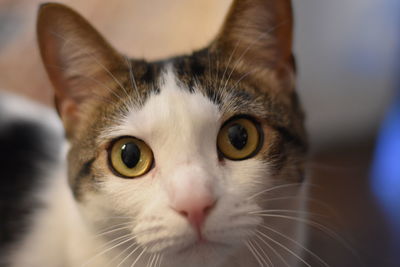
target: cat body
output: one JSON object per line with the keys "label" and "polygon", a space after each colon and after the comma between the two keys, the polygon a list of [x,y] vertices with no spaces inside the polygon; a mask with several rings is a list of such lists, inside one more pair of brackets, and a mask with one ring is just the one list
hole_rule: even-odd
{"label": "cat body", "polygon": [[[55,89],[57,107],[67,135],[66,165],[61,162],[56,170],[47,174],[47,183],[33,194],[44,207],[38,209],[32,217],[28,233],[8,250],[8,262],[12,267],[29,266],[194,266],[269,266],[274,260],[275,266],[294,266],[300,256],[299,247],[291,238],[300,239],[301,228],[298,217],[287,216],[286,212],[295,212],[301,209],[303,166],[306,144],[302,113],[293,87],[294,65],[291,49],[291,10],[289,1],[235,0],[221,32],[209,47],[191,54],[156,62],[129,59],[115,51],[85,20],[72,10],[59,4],[48,4],[41,7],[38,19],[38,39],[44,63]],[[292,196],[297,200],[282,207],[267,199]]]}

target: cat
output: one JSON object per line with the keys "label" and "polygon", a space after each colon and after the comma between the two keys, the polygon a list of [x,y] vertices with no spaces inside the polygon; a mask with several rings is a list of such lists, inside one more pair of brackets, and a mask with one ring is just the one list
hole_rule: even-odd
{"label": "cat", "polygon": [[[40,5],[37,22],[38,42],[43,62],[54,88],[57,110],[65,130],[67,145],[62,150],[67,151],[66,164],[58,164],[47,174],[48,178],[34,194],[42,206],[29,214],[30,225],[24,235],[8,249],[3,261],[13,267],[137,266],[190,267],[294,266],[303,260],[299,251],[303,232],[298,223],[301,204],[307,144],[303,113],[295,89],[295,64],[292,49],[292,13],[290,0],[234,0],[219,33],[209,46],[193,53],[153,62],[129,58],[119,53],[78,13],[63,4],[51,3]],[[272,200],[273,196],[284,197],[297,196],[295,205],[282,207]]]}

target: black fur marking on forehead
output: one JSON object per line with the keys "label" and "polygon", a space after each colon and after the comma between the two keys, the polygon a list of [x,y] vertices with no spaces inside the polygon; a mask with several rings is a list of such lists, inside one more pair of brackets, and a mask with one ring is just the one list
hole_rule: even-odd
{"label": "black fur marking on forehead", "polygon": [[154,83],[154,82],[156,79],[156,74],[157,70],[155,69],[156,65],[152,64],[146,64],[147,69],[146,70],[140,78],[142,82],[150,84],[150,83]]}
{"label": "black fur marking on forehead", "polygon": [[207,48],[202,50],[198,51],[189,56],[183,56],[172,59],[174,67],[174,69],[177,73],[180,76],[189,75],[193,77],[199,77],[204,76],[207,66],[206,67],[207,62],[203,59],[207,58],[209,52]]}
{"label": "black fur marking on forehead", "polygon": [[148,62],[143,60],[131,60],[129,68],[129,76],[125,83],[133,90],[139,89],[140,95],[147,95],[151,93],[159,94],[160,90],[158,83],[160,79],[162,74],[162,70],[164,69],[166,63],[163,61],[152,62]]}
{"label": "black fur marking on forehead", "polygon": [[200,90],[214,103],[219,106],[223,105],[222,104],[222,97],[220,93],[218,93],[218,87],[220,84],[220,77],[212,76],[210,67],[211,65],[210,61],[213,56],[209,49],[202,49],[204,50],[197,51],[190,55],[183,56],[174,58],[170,60],[172,64],[174,72],[179,82],[183,84],[183,88],[186,88],[191,93],[195,93],[195,86]]}

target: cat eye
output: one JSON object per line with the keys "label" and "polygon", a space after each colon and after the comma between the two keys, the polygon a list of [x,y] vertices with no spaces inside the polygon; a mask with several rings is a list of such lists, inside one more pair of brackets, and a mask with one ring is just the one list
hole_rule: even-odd
{"label": "cat eye", "polygon": [[262,130],[260,126],[256,121],[249,117],[245,116],[239,116],[231,119],[226,122],[222,127],[219,132],[217,139],[217,145],[219,150],[223,155],[225,157],[232,160],[243,160],[249,158],[253,156],[258,152],[261,147],[263,138]]}
{"label": "cat eye", "polygon": [[109,163],[111,166],[113,171],[118,175],[125,178],[132,178],[140,176],[145,174],[151,169],[153,161],[153,155],[152,151],[148,145],[143,141],[133,137],[123,137],[114,141],[109,152]]}

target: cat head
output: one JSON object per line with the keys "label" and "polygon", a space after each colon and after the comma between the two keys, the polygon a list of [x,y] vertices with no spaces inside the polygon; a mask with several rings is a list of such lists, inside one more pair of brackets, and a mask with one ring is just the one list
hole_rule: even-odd
{"label": "cat head", "polygon": [[257,228],[265,221],[259,213],[267,206],[262,200],[264,193],[275,186],[301,182],[303,161],[306,145],[302,113],[294,88],[294,61],[292,53],[292,17],[290,1],[235,0],[220,31],[208,47],[194,53],[154,62],[128,58],[118,52],[83,18],[74,11],[60,4],[48,4],[41,6],[38,18],[38,40],[43,61],[55,91],[57,109],[62,119],[70,145],[68,157],[68,176],[71,189],[87,223],[96,230],[126,223],[120,233],[126,233],[132,238],[118,248],[139,248],[131,255],[161,255],[174,266],[216,265],[253,238]]}

